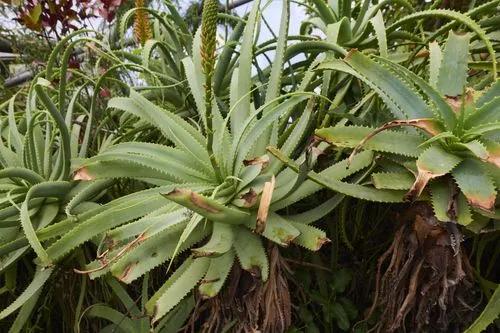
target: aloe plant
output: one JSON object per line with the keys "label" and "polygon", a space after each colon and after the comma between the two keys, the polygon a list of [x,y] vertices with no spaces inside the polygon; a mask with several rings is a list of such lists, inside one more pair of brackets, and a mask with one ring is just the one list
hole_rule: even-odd
{"label": "aloe plant", "polygon": [[[368,57],[357,51],[352,51],[342,60],[329,61],[321,65],[321,69],[338,70],[358,77],[380,95],[391,112],[400,119],[390,121],[377,128],[369,127],[339,125],[316,130],[316,137],[338,147],[353,148],[349,161],[363,149],[381,155],[379,165],[371,175],[372,180],[364,192],[349,191],[345,184],[330,181],[312,173],[306,175],[312,180],[339,192],[363,199],[373,200],[379,190],[381,196],[388,191],[398,195],[394,201],[403,201],[429,200],[432,206],[432,215],[422,207],[419,214],[426,219],[434,219],[444,224],[436,229],[448,234],[451,253],[460,254],[457,258],[458,272],[453,281],[459,284],[470,279],[470,269],[464,256],[460,251],[461,234],[455,225],[473,226],[474,215],[480,214],[490,218],[498,218],[497,191],[499,187],[498,140],[499,121],[498,114],[498,80],[486,91],[477,92],[467,87],[467,66],[470,35],[466,34],[460,35],[450,32],[443,51],[437,44],[431,45],[429,83],[410,71],[382,57]],[[390,332],[401,326],[415,299],[409,292],[404,303],[399,311],[390,312],[393,300],[386,299],[386,309],[379,324]],[[400,274],[399,282],[407,273],[390,266],[384,283],[390,283],[391,275]],[[276,149],[270,150],[298,172],[299,167]],[[419,134],[413,131],[395,131],[391,128],[412,127],[423,133]],[[422,251],[430,251],[429,256],[436,255],[437,249],[431,248]],[[431,265],[434,269],[447,270],[447,266]],[[418,278],[420,270],[415,268],[413,278]],[[404,238],[396,238],[395,243],[408,241]],[[422,325],[425,318],[419,318],[417,324]],[[425,277],[423,282],[412,282],[426,285]],[[373,198],[366,196],[373,191]],[[397,251],[394,244],[390,251]],[[495,57],[490,60],[495,64]]]}
{"label": "aloe plant", "polygon": [[[495,13],[499,0],[490,1],[462,13],[404,1],[308,1],[305,6],[312,17],[302,23],[300,36],[288,36],[290,3],[283,0],[279,33],[275,35],[257,0],[245,17],[219,12],[217,0],[204,1],[202,25],[193,37],[172,2],[165,1],[166,13],[144,7],[147,2],[139,1],[118,20],[119,49],[105,36],[84,30],[72,33],[55,46],[46,67],[29,88],[26,108],[18,104],[23,91],[4,105],[8,113],[0,118],[0,261],[1,293],[19,297],[0,313],[1,320],[20,309],[10,331],[19,331],[35,317],[31,313],[53,296],[42,296],[69,266],[83,281],[72,328],[85,331],[80,319],[103,331],[164,332],[177,331],[188,320],[190,329],[211,332],[238,330],[284,331],[300,322],[315,322],[320,329],[349,329],[356,316],[345,276],[339,246],[352,252],[364,232],[364,218],[392,207],[398,223],[391,245],[376,263],[362,257],[363,264],[375,277],[375,291],[366,322],[353,328],[374,324],[382,331],[397,331],[405,325],[418,330],[446,330],[459,321],[461,329],[472,313],[464,304],[478,301],[476,281],[490,302],[467,332],[481,331],[497,317],[498,285],[486,279],[494,269],[496,251],[483,272],[484,256],[495,243],[498,214],[499,159],[498,94]],[[324,257],[342,283],[333,282],[330,291],[318,277],[318,289],[297,273],[288,281],[288,263],[313,267],[310,263],[285,259],[287,254],[319,249],[332,237],[333,249],[306,255],[303,259]],[[69,57],[80,46],[97,62],[95,66],[84,63],[79,70],[69,68]],[[356,201],[370,208],[351,226],[344,214]],[[471,267],[462,238],[479,232],[474,238],[475,269]],[[99,279],[104,297],[85,290],[87,278]],[[221,20],[236,22],[231,33],[217,39]],[[125,40],[134,19],[138,46]],[[258,32],[268,27],[274,38],[259,43]],[[329,233],[310,225],[320,220],[329,221]],[[442,36],[458,27],[469,30],[467,34],[450,33],[445,44]],[[289,293],[289,282],[298,283],[300,291]],[[27,270],[31,284],[21,278]],[[312,308],[324,316],[305,313]],[[452,312],[468,314],[459,320]]]}
{"label": "aloe plant", "polygon": [[[265,281],[269,278],[270,270],[263,239],[281,246],[293,244],[315,251],[328,241],[325,232],[310,225],[333,209],[318,209],[295,216],[281,213],[283,209],[322,188],[311,182],[296,182],[293,172],[284,169],[281,162],[266,155],[266,146],[273,143],[291,155],[305,144],[315,109],[314,94],[306,91],[314,72],[307,73],[298,91],[279,96],[281,68],[283,64],[284,47],[280,46],[265,93],[266,104],[256,107],[252,98],[252,49],[260,2],[255,2],[243,32],[238,68],[233,71],[230,94],[230,107],[226,117],[222,115],[212,93],[215,61],[213,16],[214,6],[207,0],[203,23],[193,42],[193,57],[185,57],[183,64],[199,117],[201,130],[169,110],[156,106],[132,88],[128,96],[110,99],[108,107],[130,114],[158,128],[171,145],[136,142],[123,142],[108,146],[94,157],[73,160],[74,179],[99,181],[117,178],[131,178],[158,186],[117,199],[105,205],[78,215],[76,225],[67,220],[54,224],[44,235],[45,239],[61,236],[45,249],[49,262],[57,262],[82,243],[103,236],[99,246],[97,259],[78,271],[96,278],[109,272],[123,282],[130,283],[154,268],[190,249],[191,253],[147,302],[145,308],[153,323],[157,322],[196,287],[203,298],[214,297],[222,288],[236,259],[244,270]],[[372,161],[371,152],[357,155],[348,169],[345,159],[322,172],[325,177],[340,179],[347,177],[370,165]],[[278,45],[285,45],[288,22],[288,2],[283,3],[282,23]],[[291,126],[286,125],[293,108],[306,108]]]}
{"label": "aloe plant", "polygon": [[[61,215],[67,214],[71,216],[94,205],[93,203],[112,182],[107,180],[83,183],[73,180],[70,171],[70,162],[72,157],[76,157],[78,153],[78,140],[83,131],[80,125],[72,124],[72,120],[75,101],[71,102],[65,113],[61,113],[48,92],[52,88],[48,82],[40,78],[29,89],[26,108],[20,113],[15,111],[15,101],[18,96],[12,97],[8,105],[8,113],[3,119],[0,159],[2,166],[0,173],[2,188],[1,226],[2,230],[1,239],[2,253],[0,263],[0,273],[5,277],[7,286],[14,284],[18,277],[16,273],[19,262],[32,256],[33,251],[47,269],[41,269],[26,262],[35,273],[31,283],[15,302],[0,312],[0,319],[4,318],[23,306],[23,310],[18,317],[17,330],[21,327],[20,323],[28,319],[44,284],[57,269],[46,254],[45,248],[37,237],[36,232],[51,225],[61,219]],[[10,249],[9,245],[22,237],[28,241],[22,246]]]}

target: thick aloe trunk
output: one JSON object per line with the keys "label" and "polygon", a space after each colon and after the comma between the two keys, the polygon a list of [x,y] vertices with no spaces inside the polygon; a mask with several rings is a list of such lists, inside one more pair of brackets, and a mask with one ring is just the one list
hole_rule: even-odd
{"label": "thick aloe trunk", "polygon": [[191,319],[192,326],[190,331],[194,332],[215,333],[224,331],[230,327],[229,332],[256,332],[277,333],[286,332],[292,324],[291,299],[286,274],[289,273],[289,269],[277,246],[271,245],[268,249],[267,254],[269,258],[269,277],[266,282],[263,282],[258,269],[245,271],[238,265],[233,266],[224,289],[215,297],[205,300],[200,300]]}
{"label": "thick aloe trunk", "polygon": [[461,235],[455,225],[439,223],[434,216],[432,208],[427,204],[419,203],[406,210],[401,216],[401,224],[396,231],[393,242],[387,251],[379,258],[374,301],[368,317],[378,311],[380,315],[377,326],[380,332],[396,332],[403,331],[405,326],[412,327],[415,332],[436,332],[440,331],[447,332],[462,331],[470,322],[472,313],[479,296],[474,294],[472,270],[465,249],[461,248]]}

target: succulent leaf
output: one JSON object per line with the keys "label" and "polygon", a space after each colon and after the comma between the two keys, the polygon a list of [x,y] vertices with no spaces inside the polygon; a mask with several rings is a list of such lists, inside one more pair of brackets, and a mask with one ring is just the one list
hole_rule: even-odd
{"label": "succulent leaf", "polygon": [[480,162],[476,160],[467,159],[460,164],[452,173],[454,178],[462,192],[471,206],[487,211],[491,211],[494,209],[495,201],[497,194],[494,183]]}
{"label": "succulent leaf", "polygon": [[259,277],[264,281],[268,280],[269,272],[269,265],[267,257],[261,241],[259,237],[247,229],[239,225],[236,232],[236,238],[234,243],[234,247],[238,259],[242,268],[248,271],[253,275]]}
{"label": "succulent leaf", "polygon": [[225,253],[219,256],[214,258],[210,258],[210,262],[209,267],[206,274],[200,284],[198,289],[202,297],[207,298],[211,298],[218,294],[225,282],[234,264],[235,254],[232,248]]}
{"label": "succulent leaf", "polygon": [[439,72],[437,84],[437,88],[443,96],[457,96],[463,93],[466,85],[468,65],[468,55],[470,35],[468,34],[460,35],[456,34],[452,31],[450,31],[445,45],[441,64],[439,68]]}
{"label": "succulent leaf", "polygon": [[406,199],[412,201],[418,198],[426,186],[429,181],[435,178],[443,176],[447,174],[461,162],[461,158],[444,150],[443,148],[438,145],[433,145],[424,151],[419,157],[416,162],[418,171],[417,177],[411,188],[406,195]]}
{"label": "succulent leaf", "polygon": [[[364,149],[390,153],[398,154],[410,157],[417,157],[422,150],[419,146],[423,143],[422,138],[415,134],[387,130],[378,134],[372,138],[363,145]],[[354,148],[358,146],[360,142],[371,134],[377,130],[374,128],[355,126],[344,126],[340,127],[334,127],[319,129],[315,132],[316,136],[334,145],[342,147]]]}
{"label": "succulent leaf", "polygon": [[402,190],[406,190],[410,189],[415,180],[415,178],[412,174],[408,172],[404,173],[398,172],[378,172],[371,175],[374,186],[378,189],[387,189]]}
{"label": "succulent leaf", "polygon": [[151,298],[146,304],[146,309],[148,313],[152,318],[153,323],[157,321],[177,305],[183,298],[187,296],[190,291],[197,285],[206,273],[209,267],[210,259],[203,257],[195,259],[186,259],[183,263],[169,278],[165,283]]}

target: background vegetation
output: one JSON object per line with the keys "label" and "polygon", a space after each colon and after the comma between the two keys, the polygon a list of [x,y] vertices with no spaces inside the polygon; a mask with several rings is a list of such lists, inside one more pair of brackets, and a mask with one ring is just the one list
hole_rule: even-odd
{"label": "background vegetation", "polygon": [[[253,1],[220,2],[212,0],[187,5],[169,1],[9,1],[2,3],[0,127],[0,331],[11,332],[404,332],[497,332],[500,309],[499,269],[500,85],[496,52],[500,47],[500,1],[413,1],[341,0],[279,1],[280,12],[265,10],[277,2]],[[305,14],[300,23],[291,13],[298,10]]]}

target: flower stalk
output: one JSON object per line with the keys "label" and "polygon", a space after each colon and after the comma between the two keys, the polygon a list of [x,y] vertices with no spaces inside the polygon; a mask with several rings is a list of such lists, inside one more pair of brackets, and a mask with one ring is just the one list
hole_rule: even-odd
{"label": "flower stalk", "polygon": [[212,79],[214,71],[216,56],[216,40],[217,18],[218,9],[219,5],[217,0],[205,0],[203,8],[201,34],[201,54],[202,68],[205,75],[205,83],[204,87],[205,91],[205,114],[206,120],[207,150],[209,154],[211,163],[218,180],[222,182],[222,178],[217,161],[213,152],[213,123],[212,102],[213,98]]}

